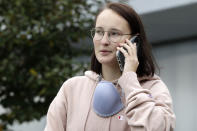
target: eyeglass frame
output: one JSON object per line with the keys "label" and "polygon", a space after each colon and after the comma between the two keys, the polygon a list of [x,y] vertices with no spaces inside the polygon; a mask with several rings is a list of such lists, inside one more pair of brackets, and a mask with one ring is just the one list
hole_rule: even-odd
{"label": "eyeglass frame", "polygon": [[[111,38],[109,33],[108,32],[112,32],[111,31],[107,31],[102,30],[102,37],[101,38],[96,41],[98,41],[102,40],[105,34],[105,32],[107,32],[108,34],[107,35],[108,37],[107,38],[110,42],[117,43],[121,40],[122,36],[127,35],[134,35],[132,34],[123,34],[122,32],[115,29],[116,31],[120,33],[120,36],[119,41],[117,41],[115,42],[110,39]],[[94,39],[95,35],[94,36],[92,35],[93,33],[91,32],[96,31],[97,28],[93,28],[90,30],[92,38]],[[95,32],[95,34],[96,34],[96,33]]]}

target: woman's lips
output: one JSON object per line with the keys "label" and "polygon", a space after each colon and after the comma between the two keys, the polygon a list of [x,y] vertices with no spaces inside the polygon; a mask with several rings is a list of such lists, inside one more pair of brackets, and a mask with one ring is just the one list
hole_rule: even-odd
{"label": "woman's lips", "polygon": [[105,56],[111,53],[113,51],[104,50],[102,50],[100,51],[101,55]]}

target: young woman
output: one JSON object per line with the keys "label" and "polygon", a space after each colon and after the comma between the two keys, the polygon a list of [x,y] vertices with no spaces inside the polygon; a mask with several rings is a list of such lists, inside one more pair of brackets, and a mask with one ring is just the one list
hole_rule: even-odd
{"label": "young woman", "polygon": [[[140,18],[132,8],[124,4],[116,3],[108,3],[97,15],[95,22],[95,27],[91,31],[93,39],[94,47],[91,63],[91,71],[86,71],[84,76],[78,76],[71,78],[64,83],[49,108],[47,115],[47,123],[44,131],[173,131],[175,124],[175,116],[172,109],[172,100],[169,92],[166,86],[162,81],[155,73],[155,65],[151,53],[150,45],[148,44],[142,23]],[[116,56],[116,52],[118,51],[122,52],[125,58],[124,68],[121,72]],[[138,43],[132,43],[129,39],[137,35],[142,41]]]}

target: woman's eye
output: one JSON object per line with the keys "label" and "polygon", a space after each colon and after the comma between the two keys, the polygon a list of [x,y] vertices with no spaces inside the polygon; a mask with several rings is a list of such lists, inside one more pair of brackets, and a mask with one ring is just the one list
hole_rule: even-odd
{"label": "woman's eye", "polygon": [[103,34],[103,31],[99,30],[94,31],[97,33],[95,34]]}
{"label": "woman's eye", "polygon": [[110,32],[110,35],[115,36],[119,36],[121,34],[118,32]]}

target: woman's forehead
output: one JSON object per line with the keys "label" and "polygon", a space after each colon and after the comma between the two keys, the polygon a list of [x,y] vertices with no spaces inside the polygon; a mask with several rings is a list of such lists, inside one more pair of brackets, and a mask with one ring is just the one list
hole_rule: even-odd
{"label": "woman's forehead", "polygon": [[128,30],[129,26],[128,22],[121,16],[117,14],[117,13],[110,9],[106,9],[102,11],[98,16],[96,22],[96,27],[101,27],[108,30],[114,28],[114,29],[123,30]]}

